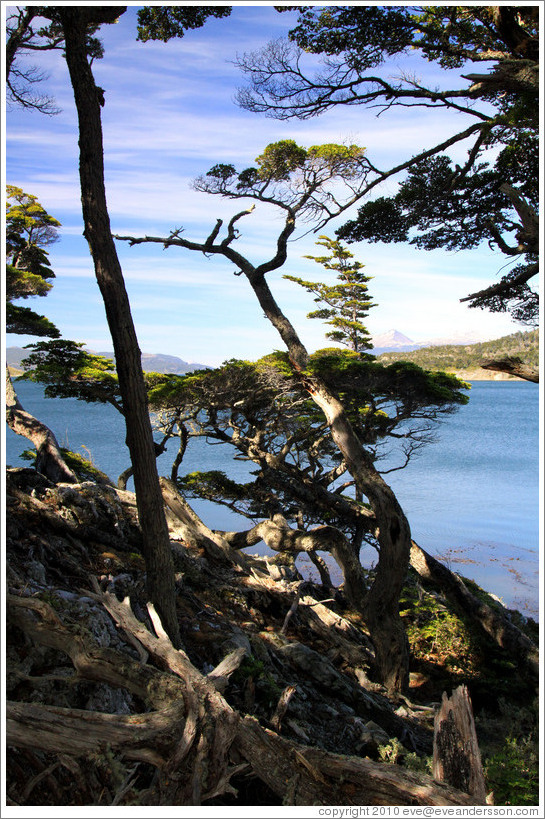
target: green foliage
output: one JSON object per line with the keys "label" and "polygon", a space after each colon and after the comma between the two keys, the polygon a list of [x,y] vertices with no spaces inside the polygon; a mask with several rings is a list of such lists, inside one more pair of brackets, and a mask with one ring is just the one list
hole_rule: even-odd
{"label": "green foliage", "polygon": [[231,14],[231,6],[148,6],[138,10],[138,40],[145,42],[149,40],[160,40],[165,42],[175,37],[182,38],[186,31],[202,27],[209,17],[223,18]]}
{"label": "green foliage", "polygon": [[530,806],[539,804],[539,747],[534,738],[532,736],[523,738],[507,737],[502,749],[486,761],[485,770],[487,785],[494,793],[494,800],[496,805],[507,805]]}
{"label": "green foliage", "polygon": [[539,774],[540,768],[539,745],[539,704],[537,699],[532,702],[523,698],[524,706],[505,698],[501,697],[494,712],[488,709],[477,717],[477,729],[482,756],[487,789],[494,793],[494,804],[527,806],[539,804]]}
{"label": "green foliage", "polygon": [[255,685],[256,697],[266,709],[276,705],[282,693],[282,689],[272,675],[266,668],[262,660],[257,659],[253,656],[245,657],[239,668],[232,674],[232,681],[240,685],[244,685],[247,680],[252,679]]}
{"label": "green foliage", "polygon": [[[354,166],[354,178],[365,179],[355,196],[359,199],[390,178],[406,172],[395,195],[366,201],[354,218],[336,232],[345,241],[406,242],[427,250],[438,248],[453,250],[472,248],[485,241],[505,254],[514,267],[496,284],[467,298],[469,306],[510,312],[516,320],[537,325],[538,298],[527,282],[538,274],[538,206],[539,18],[537,7],[464,6],[319,6],[297,7],[298,21],[288,36],[296,46],[278,40],[257,53],[242,56],[238,64],[250,76],[250,87],[239,91],[238,100],[244,108],[281,119],[313,117],[339,105],[360,105],[383,114],[395,106],[462,111],[473,124],[448,139],[450,146],[469,138],[473,140],[463,167],[445,155],[445,141],[423,148],[388,170],[379,170],[369,161]],[[395,78],[379,69],[386,58],[402,59],[410,50],[446,69],[493,63],[486,74],[465,74],[466,88],[435,85],[427,87],[406,72]],[[304,52],[323,56],[320,71],[306,74]]]}
{"label": "green foliage", "polygon": [[199,471],[188,473],[177,480],[178,487],[183,491],[191,495],[213,501],[219,496],[232,500],[243,500],[246,496],[245,487],[230,479],[223,471],[217,470],[203,471]]}
{"label": "green foliage", "polygon": [[111,484],[110,480],[106,474],[96,467],[91,458],[74,452],[65,448],[61,448],[62,455],[65,462],[76,475],[80,481],[92,481],[103,484],[104,483]]}
{"label": "green foliage", "polygon": [[305,149],[297,145],[294,140],[282,140],[278,142],[270,144],[264,149],[263,153],[256,158],[256,162],[258,166],[258,176],[262,179],[287,180],[292,172],[304,166],[307,160],[309,154]]}
{"label": "green foliage", "polygon": [[[452,250],[473,248],[490,237],[490,219],[500,229],[508,227],[508,218],[512,206],[506,195],[498,190],[498,174],[480,164],[470,173],[457,180],[458,171],[448,156],[439,156],[418,163],[409,169],[407,176],[393,197],[364,204],[358,211],[357,218],[346,223],[338,232],[339,238],[351,241],[407,242],[425,250],[440,248]],[[444,195],[455,182],[455,186],[448,196]]]}
{"label": "green foliage", "polygon": [[[291,209],[292,214],[322,214],[333,201],[336,207],[343,196],[338,193],[344,186],[344,191],[350,198],[366,174],[365,149],[355,145],[324,144],[307,148],[298,145],[293,139],[285,139],[268,145],[256,159],[256,166],[246,168],[238,172],[232,164],[217,163],[205,174],[194,181],[195,190],[232,198],[249,197],[277,205],[283,209]],[[339,187],[334,197],[328,188],[335,182]]]}
{"label": "green foliage", "polygon": [[367,282],[371,279],[359,271],[365,266],[357,261],[350,261],[354,255],[337,240],[333,240],[326,236],[321,236],[317,244],[330,251],[330,255],[322,256],[304,256],[322,265],[325,269],[337,272],[337,283],[333,285],[317,282],[310,282],[286,274],[284,278],[297,283],[315,296],[315,302],[326,306],[308,314],[308,318],[319,318],[336,329],[326,333],[327,337],[344,345],[358,353],[373,347],[367,330],[362,321],[367,315],[370,308],[374,306],[368,294]]}
{"label": "green foliage", "polygon": [[48,255],[44,247],[57,241],[60,222],[47,213],[36,197],[15,186],[7,185],[6,190],[6,328],[8,332],[41,336],[58,337],[60,332],[47,318],[38,314],[29,308],[13,304],[14,300],[47,295],[52,286],[48,280],[56,277],[50,266]]}
{"label": "green foliage", "polygon": [[[186,496],[204,498],[223,505],[252,519],[272,516],[279,511],[300,526],[327,524],[340,527],[349,537],[356,528],[363,498],[356,497],[341,457],[328,432],[327,422],[311,398],[285,352],[277,351],[254,362],[231,360],[216,369],[170,378],[150,392],[150,405],[162,418],[163,428],[173,424],[182,425],[210,441],[232,446],[233,457],[256,465],[252,481],[233,483],[222,471],[196,472],[179,478],[178,485]],[[331,348],[311,354],[306,374],[318,374],[342,400],[357,436],[373,461],[392,450],[398,469],[407,463],[413,451],[429,441],[434,423],[442,415],[467,402],[464,382],[443,373],[427,373],[414,365],[404,364],[387,367],[375,361],[374,357],[347,349]],[[341,492],[336,483],[346,480],[346,492]],[[344,505],[342,511],[336,507],[339,497]]]}
{"label": "green foliage", "polygon": [[[74,452],[67,448],[61,446],[60,450],[65,462],[81,482],[88,481],[104,484],[111,484],[109,477],[103,472],[96,467],[91,458]],[[36,461],[37,453],[34,449],[29,449],[23,451],[19,457],[23,460],[33,463]]]}
{"label": "green foliage", "polygon": [[120,410],[120,397],[117,376],[113,369],[113,361],[104,357],[91,354],[84,350],[84,344],[66,340],[57,340],[48,342],[41,342],[27,346],[33,352],[21,362],[26,371],[23,378],[45,384],[45,395],[50,398],[75,398],[88,402],[111,403]]}

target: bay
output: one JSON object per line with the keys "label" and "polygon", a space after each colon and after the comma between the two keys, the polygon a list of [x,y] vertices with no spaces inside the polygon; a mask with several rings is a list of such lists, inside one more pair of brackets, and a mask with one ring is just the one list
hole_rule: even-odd
{"label": "bay", "polygon": [[[499,596],[508,607],[516,608],[537,619],[539,608],[539,391],[537,385],[512,381],[473,382],[469,403],[438,426],[435,443],[422,450],[405,469],[386,475],[410,521],[413,539],[455,570]],[[45,399],[41,385],[17,381],[16,387],[22,406],[52,428],[61,444],[88,457],[113,480],[129,465],[123,417],[110,405],[90,405],[75,399]],[[183,471],[221,469],[235,480],[247,480],[254,466],[232,459],[229,446],[209,445],[202,439],[191,439],[184,461]],[[211,528],[230,530],[248,528],[248,521],[225,508],[207,501],[197,501],[192,506]],[[20,455],[30,443],[6,429],[6,463],[13,466],[23,465]],[[159,474],[168,475],[177,449],[175,441],[158,461]],[[371,565],[376,559],[376,552],[370,548],[362,552],[362,562]],[[305,573],[312,574],[314,567],[303,565]]]}

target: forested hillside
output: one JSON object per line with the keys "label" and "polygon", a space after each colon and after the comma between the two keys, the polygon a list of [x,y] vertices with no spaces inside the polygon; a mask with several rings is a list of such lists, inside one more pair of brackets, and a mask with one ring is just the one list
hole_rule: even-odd
{"label": "forested hillside", "polygon": [[[395,352],[385,353],[378,357],[379,362],[388,363],[400,361],[410,361],[426,369],[435,370],[452,370],[461,371],[478,369],[483,360],[510,357],[519,357],[527,363],[537,367],[539,363],[539,332],[537,329],[529,332],[519,332],[490,341],[467,345],[449,345],[428,347],[408,352]],[[491,377],[483,370],[483,377]]]}

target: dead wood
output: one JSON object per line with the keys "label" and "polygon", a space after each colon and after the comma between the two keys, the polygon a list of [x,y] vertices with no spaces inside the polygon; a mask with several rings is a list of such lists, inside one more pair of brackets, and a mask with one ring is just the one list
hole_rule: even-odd
{"label": "dead wood", "polygon": [[252,562],[251,558],[238,552],[219,534],[208,528],[179,493],[172,481],[161,476],[160,485],[164,501],[168,509],[172,512],[183,535],[189,542],[202,547],[211,558],[221,563],[228,563],[247,571],[251,570]]}
{"label": "dead wood", "polygon": [[[144,665],[113,650],[98,648],[91,639],[63,623],[47,603],[36,599],[9,596],[10,619],[36,642],[67,653],[82,677],[128,688],[156,708],[152,712],[127,716],[25,703],[8,703],[7,742],[11,746],[44,748],[52,752],[77,756],[114,747],[133,760],[144,760],[157,766],[160,774],[152,804],[198,804],[230,789],[229,778],[239,767],[230,765],[230,750],[235,747],[255,774],[287,804],[301,805],[332,804],[409,804],[413,805],[472,804],[468,796],[425,776],[414,774],[400,768],[300,746],[262,727],[255,719],[238,715],[216,689],[214,681],[225,677],[226,666],[222,664],[207,678],[193,666],[184,652],[173,647],[153,610],[149,611],[157,634],[153,634],[135,617],[127,603],[120,603],[112,594],[86,593],[102,603],[119,627],[130,632],[163,670]],[[226,664],[231,669],[235,663],[232,657]]]}
{"label": "dead wood", "polygon": [[282,720],[289,706],[289,703],[296,691],[296,686],[292,685],[286,686],[281,695],[277,704],[275,711],[271,720],[271,727],[278,733],[280,733],[281,725]]}
{"label": "dead wood", "polygon": [[487,370],[503,372],[534,383],[539,383],[539,368],[526,364],[518,357],[507,356],[501,359],[487,360],[480,362],[480,367]]}
{"label": "dead wood", "polygon": [[421,548],[413,540],[411,550],[411,565],[424,580],[431,582],[442,590],[447,596],[461,607],[465,615],[470,617],[503,649],[524,666],[533,677],[539,679],[539,650],[524,633],[512,623],[500,610],[491,607],[471,593],[461,578]]}
{"label": "dead wood", "polygon": [[475,798],[475,804],[486,804],[486,789],[479,746],[477,739],[471,702],[467,686],[459,686],[450,698],[444,692],[441,706],[435,718],[433,764],[433,775],[436,780],[446,782],[460,790],[467,792]]}

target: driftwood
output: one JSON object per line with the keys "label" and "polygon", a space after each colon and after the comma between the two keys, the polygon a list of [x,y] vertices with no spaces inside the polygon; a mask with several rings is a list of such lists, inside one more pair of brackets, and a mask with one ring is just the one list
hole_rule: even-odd
{"label": "driftwood", "polygon": [[486,804],[486,788],[470,698],[466,685],[455,689],[450,699],[444,692],[441,705],[435,719],[434,735],[433,776],[438,781],[444,781],[474,796],[476,804]]}
{"label": "driftwood", "polygon": [[413,540],[411,550],[411,565],[424,580],[429,581],[441,588],[442,591],[462,608],[465,614],[470,616],[497,644],[520,662],[535,678],[539,680],[539,650],[504,614],[485,603],[470,592],[461,578],[421,548]]}
{"label": "driftwood", "polygon": [[526,364],[518,357],[507,356],[501,359],[491,360],[484,360],[478,365],[483,369],[502,372],[539,384],[539,368]]}
{"label": "driftwood", "polygon": [[[242,657],[241,651],[206,677],[193,666],[183,651],[174,649],[153,608],[149,607],[156,634],[152,634],[133,614],[127,601],[122,603],[109,593],[85,593],[101,602],[122,630],[130,633],[163,670],[148,666],[110,649],[100,648],[75,628],[64,625],[49,604],[34,598],[8,597],[10,620],[37,643],[68,653],[80,677],[126,688],[150,705],[152,710],[138,715],[124,716],[10,701],[7,705],[7,745],[16,747],[39,748],[52,753],[76,756],[104,752],[109,748],[135,760],[145,761],[157,767],[159,777],[149,804],[196,805],[230,789],[229,780],[240,769],[240,759],[287,804],[298,805],[470,805],[474,803],[468,795],[430,777],[357,757],[347,757],[300,745],[262,727],[256,719],[235,712],[216,688]],[[231,764],[230,751],[236,749],[237,764]]]}

